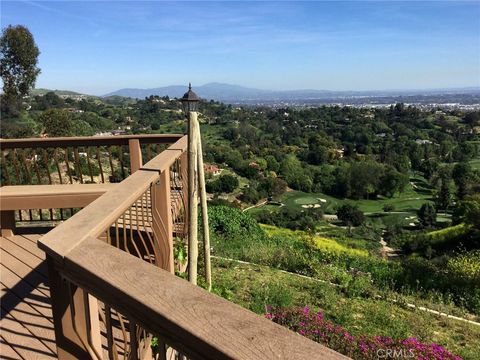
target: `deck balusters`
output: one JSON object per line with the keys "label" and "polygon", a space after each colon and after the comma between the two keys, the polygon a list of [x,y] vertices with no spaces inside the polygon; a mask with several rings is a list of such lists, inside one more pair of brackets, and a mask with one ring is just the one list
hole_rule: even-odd
{"label": "deck balusters", "polygon": [[[62,269],[63,265],[48,255],[47,259],[49,274],[51,281],[51,295],[59,359],[75,358],[144,359],[151,355],[150,343],[153,336],[131,319],[127,320],[111,303],[100,306],[100,302],[77,284],[72,283],[63,276]],[[174,263],[173,250],[174,237],[185,237],[186,215],[186,156],[175,150],[180,158],[173,159],[171,165],[161,170],[145,191],[132,202],[111,225],[104,228],[103,235],[98,235],[107,243],[173,273],[175,268],[182,267]],[[122,178],[142,169],[142,158],[141,141],[131,138],[125,145],[115,145],[115,152],[111,145],[71,146],[66,143],[57,143],[50,147],[30,147],[13,148],[1,152],[2,169],[7,169],[9,160],[16,176],[15,183],[44,184],[75,184],[87,182],[105,182],[105,167],[110,166],[110,173],[115,177],[121,174]],[[50,220],[63,220],[73,216],[79,209],[48,209]],[[143,146],[148,160],[164,149],[163,144],[147,143]],[[180,355],[162,341],[160,359]],[[29,209],[29,220],[46,219],[40,208],[35,216]],[[4,181],[10,185],[13,180],[9,173],[5,171]],[[103,332],[106,349],[102,351],[101,333]],[[125,158],[124,146],[128,145],[129,159]],[[2,222],[9,221],[2,212]],[[23,220],[22,211],[19,211],[19,219]],[[107,155],[108,159],[103,162],[102,155]],[[95,176],[97,165],[100,177]],[[53,173],[49,168],[53,163]],[[152,171],[143,170],[144,174]]]}
{"label": "deck balusters", "polygon": [[95,183],[94,178],[91,161],[90,152],[90,148],[88,147],[85,148],[87,162],[90,178],[92,183]]}

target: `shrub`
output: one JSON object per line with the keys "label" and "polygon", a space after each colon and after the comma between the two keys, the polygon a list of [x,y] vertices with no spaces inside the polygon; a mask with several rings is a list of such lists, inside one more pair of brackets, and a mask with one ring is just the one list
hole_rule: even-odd
{"label": "shrub", "polygon": [[257,214],[257,218],[260,223],[262,223],[295,230],[313,231],[318,223],[323,217],[323,210],[316,208],[301,210],[297,210],[286,207],[282,207],[280,211],[271,212],[267,210],[265,210]]}
{"label": "shrub", "polygon": [[371,278],[370,274],[354,274],[351,281],[348,284],[344,290],[348,297],[371,297],[375,293],[375,289],[372,283],[373,282]]}
{"label": "shrub", "polygon": [[393,204],[385,204],[383,207],[383,211],[386,212],[391,212],[395,210],[395,205]]}
{"label": "shrub", "polygon": [[255,220],[248,214],[238,209],[224,206],[211,206],[208,208],[209,222],[210,228],[215,234],[227,237],[234,237],[241,236],[247,239],[254,240],[265,235],[262,230]]}
{"label": "shrub", "polygon": [[293,301],[293,296],[292,292],[280,284],[266,284],[265,286],[257,288],[252,289],[251,296],[251,300],[250,309],[257,313],[264,313],[267,306],[272,305],[276,307],[287,307],[291,305]]}
{"label": "shrub", "polygon": [[295,231],[278,227],[267,225],[261,225],[262,228],[268,236],[278,238],[290,238],[292,242],[297,241],[302,241],[320,250],[337,254],[348,254],[352,256],[368,256],[368,252],[364,250],[353,249],[343,246],[333,239],[316,235],[312,235],[304,231],[295,230]]}
{"label": "shrub", "polygon": [[447,263],[447,270],[453,275],[465,281],[469,281],[476,282],[480,287],[480,250],[476,250],[471,252],[465,253],[455,257],[449,259]]}

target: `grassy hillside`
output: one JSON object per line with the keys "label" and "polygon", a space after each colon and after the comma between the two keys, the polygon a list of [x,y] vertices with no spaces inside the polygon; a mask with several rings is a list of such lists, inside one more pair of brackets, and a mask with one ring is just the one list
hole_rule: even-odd
{"label": "grassy hillside", "polygon": [[274,237],[292,237],[309,243],[314,245],[318,249],[323,251],[336,253],[339,254],[347,254],[353,256],[360,256],[365,257],[369,255],[368,251],[351,248],[347,246],[341,244],[334,239],[321,236],[317,235],[312,235],[305,232],[297,230],[297,231],[281,228],[269,225],[261,225],[261,228],[266,232],[267,236]]}
{"label": "grassy hillside", "polygon": [[[49,92],[53,92],[57,95],[61,96],[62,95],[85,95],[87,94],[82,94],[77,92],[66,90],[54,90],[42,88],[31,89],[30,94],[33,96],[38,96],[36,95],[42,96]],[[92,95],[87,95],[89,96],[91,96]]]}
{"label": "grassy hillside", "polygon": [[[331,320],[336,324],[341,325],[354,335],[387,336],[397,339],[402,339],[413,336],[426,343],[436,343],[467,360],[476,360],[480,351],[480,326],[473,325],[417,310],[407,308],[404,304],[412,299],[398,297],[393,293],[382,299],[371,296],[361,290],[367,286],[359,282],[339,287],[285,273],[278,270],[262,266],[244,264],[228,261],[214,259],[213,279],[216,293],[259,314],[265,314],[265,306],[298,307],[308,306],[312,309],[322,311],[327,319]],[[450,312],[452,308],[440,308],[440,310]],[[401,300],[395,303],[390,300]]]}

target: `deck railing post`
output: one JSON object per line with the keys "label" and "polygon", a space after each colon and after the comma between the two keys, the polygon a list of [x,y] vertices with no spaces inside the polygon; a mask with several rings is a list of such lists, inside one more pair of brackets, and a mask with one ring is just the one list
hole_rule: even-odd
{"label": "deck railing post", "polygon": [[130,166],[131,174],[132,174],[136,171],[142,167],[143,162],[141,149],[139,139],[129,139],[128,142],[129,146],[130,162]]}
{"label": "deck railing post", "polygon": [[189,114],[188,153],[188,203],[189,205],[188,214],[188,280],[195,285],[197,285],[198,247],[198,208],[197,153],[197,138],[196,140],[198,122],[197,113],[192,110]]}
{"label": "deck railing post", "polygon": [[58,359],[62,360],[69,359],[97,359],[102,353],[97,301],[83,290],[71,284],[62,277],[53,259],[48,254],[46,260],[48,268],[50,292]]}
{"label": "deck railing post", "polygon": [[174,273],[173,233],[173,221],[171,209],[171,198],[170,175],[170,170],[168,169],[161,173],[159,181],[153,185],[151,194],[152,198],[153,228],[154,236],[158,246],[159,251],[157,265],[163,269],[168,271]]}
{"label": "deck railing post", "polygon": [[7,210],[3,211],[0,211],[0,220],[1,236],[4,237],[9,237],[14,235],[15,229],[15,212],[12,210]]}

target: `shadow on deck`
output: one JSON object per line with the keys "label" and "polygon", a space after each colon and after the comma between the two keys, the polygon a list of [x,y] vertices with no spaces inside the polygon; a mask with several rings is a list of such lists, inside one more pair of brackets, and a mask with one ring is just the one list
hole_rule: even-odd
{"label": "shadow on deck", "polygon": [[56,359],[56,348],[47,271],[44,252],[37,248],[37,240],[42,236],[37,234],[40,229],[25,229],[24,233],[9,237],[0,237],[1,259],[1,279],[2,295],[0,300],[1,304],[1,318],[0,322],[1,332],[1,348],[0,352],[3,359]]}

